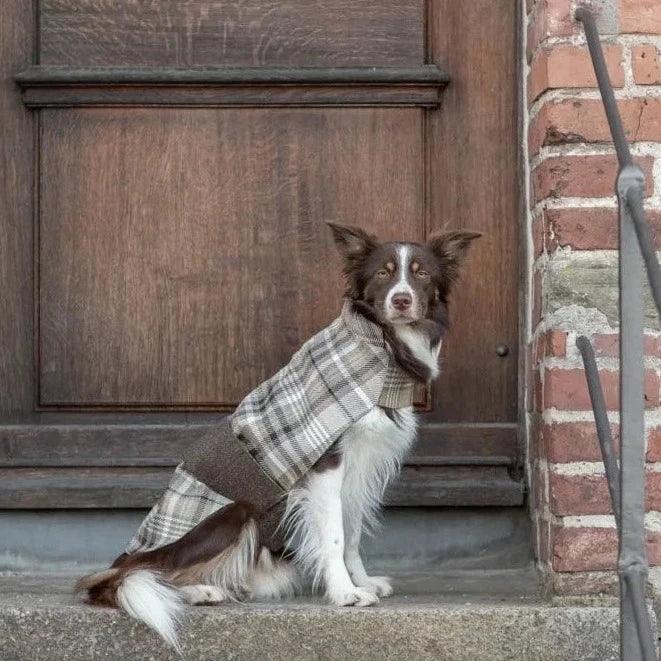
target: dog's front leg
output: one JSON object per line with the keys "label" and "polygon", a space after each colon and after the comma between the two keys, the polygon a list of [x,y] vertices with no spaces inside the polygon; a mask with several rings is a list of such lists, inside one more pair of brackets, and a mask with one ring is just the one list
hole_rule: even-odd
{"label": "dog's front leg", "polygon": [[344,468],[342,462],[337,466],[322,471],[311,475],[308,485],[308,514],[312,519],[311,523],[314,530],[314,539],[308,540],[316,545],[315,554],[318,565],[317,570],[323,579],[327,597],[331,603],[340,606],[368,606],[377,602],[378,598],[375,594],[361,587],[357,587],[350,578],[344,559],[345,540],[341,494]]}
{"label": "dog's front leg", "polygon": [[345,516],[345,544],[344,557],[346,567],[354,584],[367,590],[379,597],[389,597],[393,591],[389,577],[383,576],[369,576],[366,572],[360,553],[360,543],[362,531],[362,514]]}

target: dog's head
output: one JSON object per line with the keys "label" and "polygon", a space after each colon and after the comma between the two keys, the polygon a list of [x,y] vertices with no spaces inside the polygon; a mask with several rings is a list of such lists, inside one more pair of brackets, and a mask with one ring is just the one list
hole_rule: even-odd
{"label": "dog's head", "polygon": [[433,320],[443,327],[447,325],[447,298],[451,288],[458,277],[460,267],[471,243],[482,234],[461,229],[432,235],[426,244],[410,242],[391,242],[381,243],[374,237],[359,228],[328,223],[333,233],[334,239],[344,260],[344,273],[347,279],[347,296],[353,300],[367,304],[379,317],[380,321],[393,325],[417,323],[425,319]]}

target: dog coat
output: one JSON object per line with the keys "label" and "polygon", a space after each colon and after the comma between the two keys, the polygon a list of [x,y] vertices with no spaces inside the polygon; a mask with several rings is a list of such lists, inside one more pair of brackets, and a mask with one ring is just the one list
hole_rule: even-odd
{"label": "dog coat", "polygon": [[306,342],[283,368],[248,394],[229,417],[185,454],[183,462],[177,466],[167,489],[151,510],[126,549],[126,553],[151,550],[175,541],[217,510],[237,500],[249,501],[261,512],[260,531],[263,540],[272,537],[277,528],[286,495],[348,428],[377,406],[393,409],[411,406],[414,396],[414,381],[396,364],[380,327],[354,311],[350,301],[346,301],[338,318]]}

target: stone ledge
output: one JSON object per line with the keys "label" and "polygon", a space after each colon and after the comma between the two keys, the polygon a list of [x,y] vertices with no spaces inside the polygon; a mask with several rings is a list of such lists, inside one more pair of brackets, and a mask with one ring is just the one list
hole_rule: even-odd
{"label": "stone ledge", "polygon": [[[187,614],[182,637],[184,659],[250,661],[267,658],[271,661],[364,659],[370,661],[445,659],[455,661],[513,659],[558,660],[618,659],[618,609],[611,601],[584,606],[575,604],[554,605],[529,595],[500,597],[458,594],[450,595],[395,596],[370,609],[337,609],[312,600],[297,600],[284,604],[231,604],[213,608],[191,608]],[[38,583],[15,576],[0,582],[0,658],[15,661],[78,661],[94,659],[126,660],[177,659],[176,654],[169,654],[155,634],[115,610],[92,608],[74,602],[68,591],[69,582]]]}
{"label": "stone ledge", "polygon": [[[606,251],[600,252],[559,250],[550,258],[544,272],[544,293],[547,313],[552,313],[562,308],[573,305],[588,309],[593,308],[604,314],[610,324],[614,327],[619,324],[618,313],[618,256],[616,251]],[[645,327],[656,330],[660,329],[658,316],[651,295],[649,284],[645,276],[643,281],[645,308]]]}

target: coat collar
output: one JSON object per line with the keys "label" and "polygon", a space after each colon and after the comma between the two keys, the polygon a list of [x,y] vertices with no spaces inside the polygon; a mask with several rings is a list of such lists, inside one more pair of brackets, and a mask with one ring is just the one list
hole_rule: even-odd
{"label": "coat collar", "polygon": [[386,344],[383,337],[383,331],[378,325],[369,320],[363,315],[354,311],[352,301],[347,299],[344,303],[341,312],[342,319],[349,330],[357,337],[366,341],[370,344],[379,347],[384,348]]}

